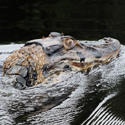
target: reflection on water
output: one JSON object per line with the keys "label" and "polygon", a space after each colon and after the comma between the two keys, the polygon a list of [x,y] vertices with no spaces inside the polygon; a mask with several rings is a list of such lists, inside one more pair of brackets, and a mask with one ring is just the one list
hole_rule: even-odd
{"label": "reflection on water", "polygon": [[60,77],[64,78],[58,82],[57,80],[55,84],[49,86],[45,86],[41,84],[28,88],[25,90],[18,90],[12,87],[11,86],[10,79],[2,77],[2,64],[5,57],[8,56],[8,53],[4,53],[8,51],[10,46],[14,49],[17,45],[6,45],[3,53],[0,54],[0,83],[4,81],[9,84],[0,84],[0,120],[0,124],[5,124],[28,125],[32,124],[33,125],[39,124],[46,125],[74,125],[87,124],[89,125],[97,123],[97,124],[104,123],[112,124],[115,119],[115,123],[119,123],[124,124],[125,119],[124,110],[124,92],[125,60],[125,46],[122,45],[121,51],[118,58],[107,64],[98,66],[98,67],[92,69],[88,75],[83,74],[79,72],[75,73],[73,72],[66,75],[60,73]]}
{"label": "reflection on water", "polygon": [[105,98],[98,106],[93,112],[82,124],[82,125],[101,124],[105,125],[109,124],[107,125],[111,124],[111,125],[113,124],[118,125],[125,124],[125,112],[124,114],[125,109],[124,105],[125,103],[124,98],[125,100],[125,92],[122,92],[118,93],[112,94]]}

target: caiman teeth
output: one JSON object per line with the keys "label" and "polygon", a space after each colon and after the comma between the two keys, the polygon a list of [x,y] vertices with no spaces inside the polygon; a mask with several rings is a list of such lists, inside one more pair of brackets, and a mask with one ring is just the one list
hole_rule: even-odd
{"label": "caiman teeth", "polygon": [[69,60],[69,63],[74,66],[78,68],[84,69],[85,70],[92,66],[94,64],[91,62],[84,62],[86,61],[82,62],[84,61],[80,62],[80,59],[79,61],[77,60]]}
{"label": "caiman teeth", "polygon": [[70,59],[69,61],[74,63],[82,63],[84,61],[81,62],[81,60],[72,60]]}
{"label": "caiman teeth", "polygon": [[85,62],[85,58],[82,58],[78,59],[70,59],[68,60],[76,63],[81,63]]}

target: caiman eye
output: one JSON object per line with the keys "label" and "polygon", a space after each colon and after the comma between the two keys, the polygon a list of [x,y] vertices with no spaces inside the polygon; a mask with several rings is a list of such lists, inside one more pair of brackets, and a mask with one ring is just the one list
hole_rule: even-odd
{"label": "caiman eye", "polygon": [[67,39],[63,41],[63,46],[64,44],[65,49],[72,49],[76,44],[76,42],[74,40],[70,39],[67,40]]}

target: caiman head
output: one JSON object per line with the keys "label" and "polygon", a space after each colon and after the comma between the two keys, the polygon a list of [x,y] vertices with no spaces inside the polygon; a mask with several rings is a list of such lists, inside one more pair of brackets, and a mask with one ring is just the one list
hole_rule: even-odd
{"label": "caiman head", "polygon": [[15,75],[17,76],[15,81],[14,84],[17,88],[22,88],[40,83],[42,83],[45,79],[54,74],[66,71],[83,71],[95,65],[104,63],[108,61],[112,58],[116,57],[120,49],[120,45],[118,41],[115,39],[110,38],[106,38],[104,39],[102,44],[96,45],[87,45],[84,43],[76,40],[72,37],[68,35],[64,35],[56,32],[51,32],[48,37],[41,39],[32,40],[27,42],[23,47],[18,50],[14,51],[11,55],[5,59],[3,66],[3,74],[10,75]]}

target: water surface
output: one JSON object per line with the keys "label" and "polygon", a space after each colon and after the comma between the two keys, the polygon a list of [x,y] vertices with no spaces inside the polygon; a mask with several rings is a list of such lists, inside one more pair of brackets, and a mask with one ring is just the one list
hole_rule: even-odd
{"label": "water surface", "polygon": [[[11,79],[2,76],[2,64],[5,58],[9,55],[10,51],[12,51],[22,46],[22,44],[15,44],[11,45],[4,45],[6,46],[1,45],[0,48],[5,48],[1,51],[0,58],[0,88],[0,124],[12,124],[21,125],[30,124],[34,125],[38,124],[47,125],[64,125],[89,124],[87,125],[96,124],[101,124],[99,123],[107,124],[114,123],[114,119],[116,124],[119,123],[124,124],[125,117],[124,110],[124,97],[125,89],[124,91],[125,63],[125,46],[122,45],[120,53],[118,57],[107,64],[98,66],[98,67],[92,69],[88,75],[83,74],[79,72],[64,73],[60,74],[59,78],[60,80],[48,86],[41,84],[28,88],[24,90],[17,90],[11,86]],[[92,41],[95,42],[97,41]]]}

